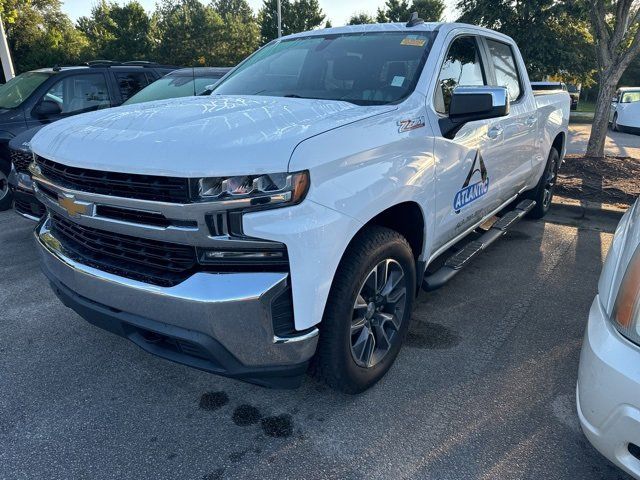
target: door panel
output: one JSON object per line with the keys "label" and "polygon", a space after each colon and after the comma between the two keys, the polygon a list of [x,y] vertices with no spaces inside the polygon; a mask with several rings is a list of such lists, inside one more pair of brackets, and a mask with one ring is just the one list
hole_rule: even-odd
{"label": "door panel", "polygon": [[[436,136],[434,152],[436,163],[436,225],[433,246],[437,249],[472,226],[499,206],[502,198],[500,194],[501,174],[500,162],[505,153],[503,146],[504,140],[504,126],[500,119],[467,123],[458,133],[453,140],[446,139],[440,136]],[[473,36],[460,36],[452,39],[440,72],[434,96],[434,109],[442,116],[447,116],[451,95],[456,86],[470,86],[489,85],[490,78],[486,69],[486,57],[477,38]]]}

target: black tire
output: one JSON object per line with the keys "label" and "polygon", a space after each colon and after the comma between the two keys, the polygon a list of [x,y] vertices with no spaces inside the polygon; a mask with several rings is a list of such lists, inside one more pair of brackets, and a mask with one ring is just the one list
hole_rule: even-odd
{"label": "black tire", "polygon": [[618,118],[618,114],[616,112],[613,117],[613,120],[611,126],[612,131],[617,132],[619,131],[619,127],[617,122]]}
{"label": "black tire", "polygon": [[[384,376],[395,360],[408,331],[416,286],[416,267],[411,248],[404,237],[391,229],[377,226],[365,227],[353,240],[339,266],[332,285],[321,325],[318,349],[311,366],[311,372],[334,389],[350,394],[360,393],[372,386]],[[382,268],[388,271],[388,286],[397,281],[398,288],[393,288],[395,298],[403,287],[407,289],[401,314],[395,315],[400,311],[399,302],[380,306],[370,314],[370,306],[376,302],[365,299],[366,282],[379,266],[385,264]],[[373,342],[371,361],[371,366],[364,366],[357,362],[365,363],[366,354],[357,359],[356,351],[360,351],[359,345],[369,344],[370,339],[392,322],[373,325],[378,314],[382,317],[392,315],[399,326],[391,328],[392,337],[385,331],[379,343]],[[368,304],[361,322],[370,322],[368,331],[365,326],[357,334],[359,312],[363,311],[361,299]],[[365,342],[359,342],[358,338],[368,338]],[[385,347],[387,353],[380,353]],[[376,273],[378,279],[383,277]],[[376,294],[375,298],[384,296]],[[389,335],[390,340],[384,343]],[[379,352],[374,356],[373,351]]]}
{"label": "black tire", "polygon": [[551,206],[555,189],[560,162],[560,154],[553,146],[549,155],[545,169],[536,187],[526,197],[536,201],[536,206],[529,212],[528,217],[534,219],[541,219],[547,214]]}
{"label": "black tire", "polygon": [[13,197],[12,193],[8,186],[8,179],[11,168],[11,164],[1,159],[0,160],[0,212],[10,209],[12,205]]}

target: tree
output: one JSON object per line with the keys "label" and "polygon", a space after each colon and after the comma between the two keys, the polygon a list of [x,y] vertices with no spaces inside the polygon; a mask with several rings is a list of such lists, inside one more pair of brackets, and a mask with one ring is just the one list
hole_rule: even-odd
{"label": "tree", "polygon": [[[322,25],[326,17],[322,11],[317,0],[296,0],[292,2],[289,0],[281,0],[282,22],[282,31],[283,35],[287,35],[314,29]],[[265,44],[277,37],[277,0],[264,0],[263,5],[258,17],[261,25],[261,31],[262,43]]]}
{"label": "tree", "polygon": [[226,65],[231,66],[235,65],[255,51],[260,45],[260,29],[253,11],[246,0],[217,0],[212,3],[213,9],[219,14],[223,21],[222,34],[216,47],[216,65]]}
{"label": "tree", "polygon": [[131,60],[148,60],[152,53],[151,20],[140,3],[136,1],[132,1],[122,6],[116,3],[103,0],[92,8],[91,17],[82,17],[78,19],[78,29],[84,33],[88,38],[95,57],[122,61]]}
{"label": "tree", "polygon": [[589,29],[588,14],[575,0],[532,0],[514,2],[510,0],[459,0],[457,6],[461,14],[459,21],[480,25],[505,33],[516,41],[525,61],[529,75],[532,80],[542,80],[547,76],[560,74],[565,78],[587,85],[591,82],[595,65],[593,58],[593,40]]}
{"label": "tree", "polygon": [[88,41],[82,33],[75,29],[68,17],[60,9],[61,2],[57,0],[0,0],[0,8],[10,50],[14,61],[16,73],[47,66],[71,64],[76,64],[88,58]]}
{"label": "tree", "polygon": [[396,22],[405,22],[409,20],[411,11],[407,0],[387,0],[383,9],[378,8],[377,15],[377,23]]}
{"label": "tree", "polygon": [[220,56],[218,48],[222,48],[224,29],[223,20],[212,6],[205,6],[198,0],[163,0],[154,14],[154,22],[157,29],[155,55],[160,61],[177,65],[200,66],[215,66]]}
{"label": "tree", "polygon": [[370,15],[364,12],[358,12],[353,14],[349,20],[348,25],[371,24],[375,23],[375,19]]}
{"label": "tree", "polygon": [[586,155],[590,157],[604,157],[604,151],[608,124],[609,106],[619,81],[631,63],[640,54],[640,4],[633,0],[619,0],[615,2],[600,0],[590,0],[590,14],[595,40],[598,69],[599,89],[592,128]]}
{"label": "tree", "polygon": [[442,0],[414,0],[411,9],[410,7],[410,12],[418,12],[419,16],[427,22],[438,22],[442,20],[443,14],[446,6]]}

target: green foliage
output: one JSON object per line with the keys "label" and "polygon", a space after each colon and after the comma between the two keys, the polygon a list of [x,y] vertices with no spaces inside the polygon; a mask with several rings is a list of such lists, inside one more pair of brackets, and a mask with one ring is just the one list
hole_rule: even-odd
{"label": "green foliage", "polygon": [[441,21],[445,8],[444,0],[414,0],[411,4],[406,0],[386,0],[384,8],[377,10],[377,21],[381,23],[390,22],[406,22],[410,19],[412,12],[417,12],[422,19],[428,22],[434,22]]}
{"label": "green foliage", "polygon": [[44,66],[75,64],[88,58],[90,54],[88,40],[80,31],[76,30],[67,16],[60,11],[60,0],[0,0],[0,8],[9,46],[14,62],[14,67],[17,73]]}
{"label": "green foliage", "polygon": [[347,25],[352,25],[371,24],[375,23],[375,19],[370,15],[364,12],[358,12],[353,14],[349,20]]}
{"label": "green foliage", "polygon": [[461,14],[459,21],[480,25],[499,31],[513,38],[520,48],[532,80],[541,80],[548,76],[555,75],[574,82],[581,82],[586,85],[593,81],[595,62],[594,48],[586,10],[574,0],[534,0],[522,1],[500,0],[459,0],[457,6]]}
{"label": "green foliage", "polygon": [[414,0],[411,8],[410,9],[411,12],[418,12],[419,16],[427,22],[437,22],[442,21],[445,8],[445,3],[441,0]]}
{"label": "green foliage", "polygon": [[377,10],[377,22],[381,23],[392,22],[405,22],[409,20],[410,16],[410,10],[408,0],[386,0],[384,8]]}
{"label": "green foliage", "polygon": [[126,61],[127,60],[145,60],[151,57],[153,48],[151,20],[140,3],[133,1],[121,6],[114,2],[103,1],[93,7],[90,17],[82,17],[78,19],[78,29],[85,34],[91,45],[93,56],[97,58]]}
{"label": "green foliage", "polygon": [[[326,18],[319,5],[318,0],[281,0],[282,26],[282,36],[310,30],[320,27]],[[259,22],[261,26],[261,35],[262,45],[276,38],[278,33],[277,10],[277,0],[264,0],[263,5],[259,13]]]}

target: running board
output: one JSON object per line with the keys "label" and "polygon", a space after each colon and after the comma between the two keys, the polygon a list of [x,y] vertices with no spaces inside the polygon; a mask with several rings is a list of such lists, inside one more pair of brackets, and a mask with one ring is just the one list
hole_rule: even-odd
{"label": "running board", "polygon": [[519,203],[515,209],[507,213],[496,222],[478,239],[470,242],[454,255],[447,259],[442,267],[430,275],[425,275],[422,284],[422,288],[426,291],[433,291],[441,287],[449,281],[475,258],[479,254],[504,235],[513,226],[535,207],[536,202],[532,200],[524,200]]}

